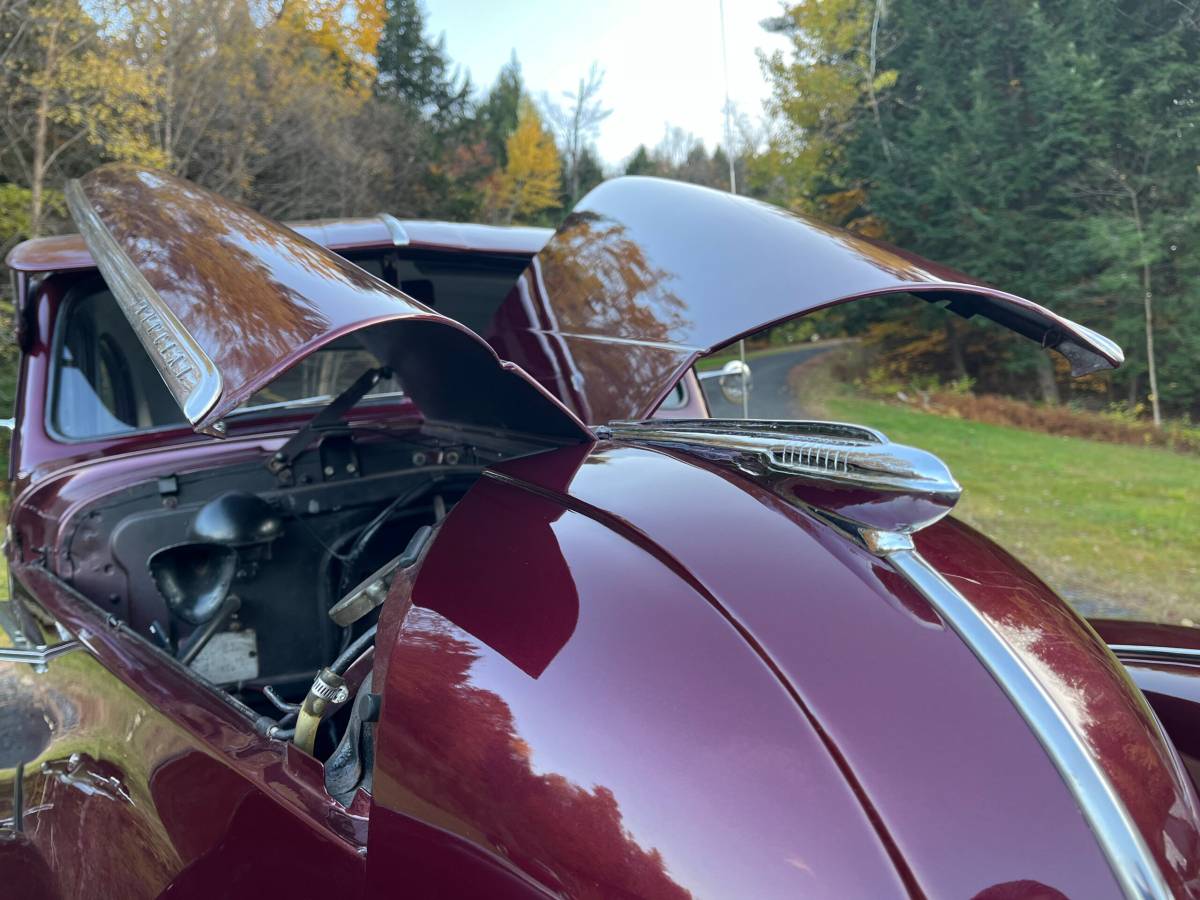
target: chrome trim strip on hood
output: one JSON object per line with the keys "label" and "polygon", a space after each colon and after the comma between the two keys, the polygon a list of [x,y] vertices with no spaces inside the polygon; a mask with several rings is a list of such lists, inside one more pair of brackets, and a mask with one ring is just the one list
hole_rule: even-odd
{"label": "chrome trim strip on hood", "polygon": [[222,377],[217,367],[179,321],[110,234],[87,197],[79,181],[74,179],[67,182],[64,192],[71,215],[108,286],[144,346],[150,351],[151,360],[189,421],[196,425],[214,405],[222,392]]}
{"label": "chrome trim strip on hood", "polygon": [[859,536],[876,555],[889,562],[930,603],[991,674],[1035,734],[1078,803],[1125,896],[1133,900],[1169,900],[1173,895],[1134,821],[1108,777],[1073,726],[1020,657],[979,611],[920,555],[907,535],[865,532]]}
{"label": "chrome trim strip on hood", "polygon": [[[877,503],[864,504],[853,496],[840,502],[827,495],[807,499],[799,489],[784,493],[785,499],[795,500],[861,529],[914,532],[933,524],[954,508],[962,490],[944,462],[930,452],[891,441],[878,430],[842,422],[791,420],[678,419],[654,419],[637,422],[614,422],[595,430],[598,437],[679,450],[726,464],[751,477],[794,476],[827,486],[878,493]],[[885,526],[878,518],[882,504],[900,496],[914,501],[892,511]]]}

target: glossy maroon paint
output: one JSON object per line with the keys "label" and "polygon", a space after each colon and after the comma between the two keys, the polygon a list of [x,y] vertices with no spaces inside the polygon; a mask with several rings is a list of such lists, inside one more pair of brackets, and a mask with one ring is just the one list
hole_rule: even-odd
{"label": "glossy maroon paint", "polygon": [[[1163,649],[1200,650],[1200,629],[1157,623],[1101,619],[1088,622],[1107,643],[1123,647],[1117,654],[1132,680],[1146,697],[1187,767],[1194,783],[1200,784],[1200,658],[1188,653],[1171,654]],[[1153,653],[1138,648],[1154,648]]]}
{"label": "glossy maroon paint", "polygon": [[[100,611],[38,567],[24,567],[16,574],[45,610],[72,632],[87,648],[56,660],[42,676],[6,666],[6,677],[26,680],[25,696],[43,697],[46,714],[55,722],[55,736],[40,768],[26,772],[24,837],[14,845],[0,844],[0,872],[9,864],[41,872],[43,896],[114,898],[245,896],[280,891],[296,896],[353,896],[362,890],[367,829],[364,803],[345,809],[325,795],[319,763],[284,743],[259,736],[245,712],[124,627],[113,627]],[[11,783],[5,778],[3,797],[11,797]]]}
{"label": "glossy maroon paint", "polygon": [[919,550],[991,623],[1020,654],[1102,766],[1178,896],[1200,893],[1200,809],[1193,785],[1183,770],[1177,753],[1163,734],[1150,706],[1097,634],[1045,585],[990,540],[952,519],[916,535]]}
{"label": "glossy maroon paint", "polygon": [[[382,895],[403,870],[406,882],[439,887],[434,896],[486,896],[497,865],[512,873],[512,896],[627,897],[878,897],[903,895],[906,887],[878,833],[817,732],[773,673],[717,608],[652,553],[587,516],[497,480],[484,479],[452,513],[418,575],[405,627],[389,651],[370,836],[394,849],[368,861],[370,885]],[[450,872],[442,860],[452,852],[464,859]]]}
{"label": "glossy maroon paint", "polygon": [[212,362],[220,379],[212,397],[190,414],[197,430],[209,430],[283,372],[333,340],[357,331],[376,356],[390,366],[427,417],[448,423],[510,430],[568,441],[590,441],[590,432],[518,368],[504,362],[471,330],[421,304],[339,256],[248,209],[183,180],[136,166],[117,164],[97,168],[76,182],[105,232],[186,334],[175,334],[169,322],[137,296],[121,297],[127,315],[154,323],[140,338],[185,412],[197,394],[207,394],[197,361],[188,357],[185,336]]}
{"label": "glossy maroon paint", "polygon": [[[723,611],[772,664],[828,741],[918,884],[931,896],[971,896],[993,885],[1032,880],[1077,897],[1115,896],[1118,892],[1092,836],[1056,770],[1003,693],[960,640],[887,565],[771,495],[726,472],[650,450],[600,445],[582,466],[563,465],[559,473],[544,460],[520,460],[501,467],[503,472],[649,545]],[[1101,665],[1076,673],[1097,699],[1097,720],[1111,723],[1154,766],[1146,771],[1156,799],[1138,811],[1145,833],[1195,845],[1194,796],[1162,759],[1170,756],[1154,730],[1124,705],[1120,676]],[[957,549],[983,562],[967,528],[949,522],[931,529],[930,551],[949,558]],[[1026,622],[1034,636],[1059,637],[1041,611],[1013,606],[1012,623]],[[1012,596],[985,580],[970,599],[1006,605]],[[1063,658],[1042,661],[1049,672],[1078,663],[1079,649],[1067,644]],[[1183,895],[1191,889],[1189,871],[1172,874]],[[1035,581],[1016,564],[1006,561],[1012,579]],[[1116,778],[1129,775],[1114,759],[1101,757]],[[1175,819],[1162,818],[1173,797]]]}
{"label": "glossy maroon paint", "polygon": [[92,257],[81,237],[76,233],[31,239],[18,244],[8,252],[4,263],[12,270],[22,272],[70,271],[94,268]]}
{"label": "glossy maroon paint", "polygon": [[586,422],[596,424],[648,416],[697,357],[733,340],[805,312],[865,296],[908,292],[949,301],[951,308],[966,315],[982,315],[1068,355],[1077,373],[1120,364],[1120,349],[1102,337],[1031,302],[983,284],[949,268],[755,201],[688,184],[647,178],[618,178],[604,182],[585,197],[526,271],[496,315],[487,337],[503,358],[517,362]]}
{"label": "glossy maroon paint", "polygon": [[772,485],[775,491],[787,497],[795,497],[800,502],[832,513],[873,528],[886,531],[909,531],[914,523],[924,524],[941,518],[951,510],[957,498],[952,496],[888,491],[874,491],[808,478],[781,478]]}
{"label": "glossy maroon paint", "polygon": [[686,419],[709,418],[708,406],[701,383],[694,370],[689,370],[680,380],[678,387],[683,393],[683,400],[682,405],[675,405],[670,402],[671,397],[664,401],[654,413],[654,418],[679,419]]}
{"label": "glossy maroon paint", "polygon": [[1162,623],[1109,619],[1090,619],[1089,623],[1108,644],[1140,645],[1200,650],[1200,629],[1193,627],[1179,626]]}

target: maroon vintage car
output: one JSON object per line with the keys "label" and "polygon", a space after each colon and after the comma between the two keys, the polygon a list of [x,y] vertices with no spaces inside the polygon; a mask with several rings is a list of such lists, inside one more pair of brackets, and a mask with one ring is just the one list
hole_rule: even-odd
{"label": "maroon vintage car", "polygon": [[[931,308],[1004,327],[1064,356],[1076,374],[1119,365],[1121,350],[1090,330],[946,268],[751,201],[683,184],[624,177],[599,186],[555,232],[376,219],[282,227],[189,183],[132,166],[104,166],[67,188],[81,236],[33,240],[13,250],[21,365],[11,460],[10,603],[0,605],[0,889],[6,897],[627,898],[740,897],[1155,898],[1200,896],[1200,641],[1185,629],[1084,622],[1015,559],[950,515],[961,489],[940,460],[865,426],[831,422],[711,418],[693,364],[706,353],[779,321],[861,298],[915,294]],[[726,387],[746,396],[738,359]]]}

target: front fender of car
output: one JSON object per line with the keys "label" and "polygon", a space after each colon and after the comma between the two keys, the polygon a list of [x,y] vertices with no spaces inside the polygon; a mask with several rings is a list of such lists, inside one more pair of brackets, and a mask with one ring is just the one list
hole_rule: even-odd
{"label": "front fender of car", "polygon": [[589,515],[515,485],[489,477],[477,485],[448,518],[413,587],[413,606],[389,654],[377,751],[368,869],[372,889],[383,895],[401,880],[455,896],[685,897],[690,896],[891,896],[905,893],[904,881],[835,753],[777,676],[718,606],[649,544],[632,541]]}
{"label": "front fender of car", "polygon": [[[677,454],[609,442],[511,461],[490,472],[450,515],[413,589],[411,609],[388,654],[367,876],[377,891],[413,870],[469,889],[503,873],[518,896],[837,895],[1000,896],[1035,887],[1050,896],[1122,897],[1122,886],[1052,754],[969,644],[900,571],[816,518],[738,475]],[[1172,892],[1193,891],[1200,854],[1193,789],[1136,692],[1097,638],[1027,570],[964,525],[947,519],[918,536],[918,549],[976,610],[1006,625],[1021,657],[1093,731],[1088,757],[1114,781]]]}

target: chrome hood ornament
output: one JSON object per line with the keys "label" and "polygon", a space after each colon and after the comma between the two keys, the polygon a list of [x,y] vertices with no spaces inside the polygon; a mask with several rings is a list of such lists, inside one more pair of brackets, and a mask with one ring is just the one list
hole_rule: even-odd
{"label": "chrome hood ornament", "polygon": [[597,436],[676,450],[732,467],[764,483],[787,500],[797,502],[858,529],[881,530],[910,534],[936,522],[953,508],[962,491],[945,464],[930,452],[892,442],[879,431],[854,424],[818,421],[724,420],[717,419],[663,420],[613,423],[597,431]]}

